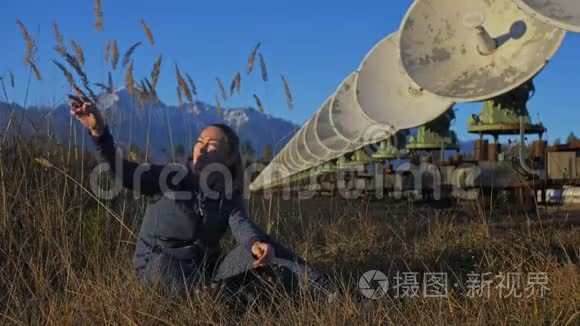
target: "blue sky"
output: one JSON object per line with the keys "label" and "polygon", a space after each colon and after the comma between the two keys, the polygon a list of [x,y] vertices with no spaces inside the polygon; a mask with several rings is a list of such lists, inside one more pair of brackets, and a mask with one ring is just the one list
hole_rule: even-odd
{"label": "blue sky", "polygon": [[[408,0],[331,1],[211,1],[171,0],[164,1],[142,0],[102,0],[105,19],[105,30],[99,34],[94,28],[93,0],[62,0],[1,0],[0,38],[4,43],[0,63],[0,75],[12,70],[16,77],[16,89],[9,89],[10,101],[23,102],[28,71],[23,63],[24,43],[15,19],[22,20],[38,43],[39,66],[44,78],[43,82],[32,81],[28,104],[53,104],[63,100],[68,90],[65,80],[50,61],[58,57],[52,49],[54,42],[51,24],[57,22],[66,40],[74,39],[84,48],[87,59],[86,71],[92,81],[103,81],[111,67],[104,62],[104,49],[106,40],[116,38],[122,54],[132,43],[146,40],[140,24],[142,18],[146,20],[153,31],[156,41],[154,48],[147,44],[138,49],[134,55],[136,78],[148,77],[153,63],[159,53],[164,54],[164,63],[158,92],[162,100],[171,104],[176,103],[174,64],[178,64],[183,72],[189,72],[197,83],[200,100],[213,103],[214,94],[219,94],[215,80],[218,76],[227,86],[237,70],[242,72],[242,96],[236,96],[223,105],[227,107],[254,105],[252,94],[257,93],[271,114],[301,123],[311,116],[347,75],[358,67],[365,55],[379,40],[398,29],[401,20],[412,1]],[[529,105],[533,120],[539,119],[549,128],[548,139],[563,138],[572,130],[580,135],[580,113],[577,96],[580,92],[580,35],[569,33],[562,47],[550,64],[536,80],[537,95]],[[264,84],[256,71],[250,77],[244,73],[247,58],[256,42],[262,42],[262,51],[268,65],[271,81]],[[466,133],[466,118],[480,110],[481,104],[458,105],[458,119],[454,128],[462,139],[473,138]],[[286,76],[296,100],[293,112],[287,109],[280,79],[281,72]],[[123,72],[119,70],[115,73],[116,83],[123,83]]]}

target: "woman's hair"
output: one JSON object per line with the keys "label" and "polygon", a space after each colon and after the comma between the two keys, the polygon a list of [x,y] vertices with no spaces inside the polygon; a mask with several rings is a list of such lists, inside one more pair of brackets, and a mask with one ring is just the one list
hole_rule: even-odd
{"label": "woman's hair", "polygon": [[210,127],[214,127],[220,129],[224,134],[226,142],[228,146],[228,153],[231,157],[233,156],[234,158],[228,166],[228,168],[231,174],[233,183],[233,189],[234,193],[242,194],[244,190],[244,172],[242,156],[240,150],[240,139],[238,135],[234,129],[227,125],[218,123],[213,124],[209,124],[206,128]]}

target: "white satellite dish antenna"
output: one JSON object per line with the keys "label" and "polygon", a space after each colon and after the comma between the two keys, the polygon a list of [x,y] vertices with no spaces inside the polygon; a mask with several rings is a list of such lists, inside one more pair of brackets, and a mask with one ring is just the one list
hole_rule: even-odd
{"label": "white satellite dish antenna", "polygon": [[276,181],[290,176],[290,172],[287,167],[279,164],[269,164],[251,184],[249,189],[253,191],[267,187]]}
{"label": "white satellite dish antenna", "polygon": [[287,170],[291,172],[297,168],[288,160],[286,155],[288,151],[288,143],[287,145],[277,156],[278,161],[277,161],[280,166]]}
{"label": "white satellite dish antenna", "polygon": [[543,22],[553,25],[562,29],[574,32],[580,32],[580,2],[577,0],[514,0],[520,8],[530,14],[533,15]]}
{"label": "white satellite dish antenna", "polygon": [[293,152],[293,146],[294,138],[289,142],[287,151],[285,151],[284,156],[283,155],[285,161],[290,168],[290,171],[293,173],[299,171],[301,167],[301,166],[298,161],[297,163],[296,156]]}
{"label": "white satellite dish antenna", "polygon": [[314,118],[315,139],[332,154],[333,157],[337,157],[350,151],[349,149],[353,148],[352,142],[346,140],[342,137],[338,135],[336,131],[333,127],[330,120],[330,109],[332,101],[332,96],[320,109]]}
{"label": "white satellite dish antenna", "polygon": [[[273,160],[272,163],[276,163],[278,167],[284,170],[291,171],[293,168],[286,158],[285,154],[287,153],[289,147],[289,143],[287,143],[279,152]],[[273,164],[270,164],[266,167],[268,168]]]}
{"label": "white satellite dish antenna", "polygon": [[307,147],[306,142],[307,126],[311,121],[307,121],[301,131],[296,137],[297,145],[297,150],[308,163],[308,167],[316,166],[318,164],[323,161],[321,159],[314,155],[314,153]]}
{"label": "white satellite dish antenna", "polygon": [[259,176],[250,184],[250,190],[257,190],[262,188],[269,182],[268,178],[271,174],[272,169],[270,165],[263,170],[261,171]]}
{"label": "white satellite dish antenna", "polygon": [[[340,85],[331,101],[329,112],[330,116],[330,123],[336,134],[349,144],[342,152],[350,152],[361,146],[367,145],[368,131],[376,127],[377,123],[367,118],[357,100],[356,91],[356,82],[359,76],[359,72],[354,72],[345,79]],[[383,126],[386,128],[381,128],[382,134],[376,133],[372,135],[379,141],[390,137],[392,133],[389,126]]]}
{"label": "white satellite dish antenna", "polygon": [[332,156],[333,152],[330,151],[317,140],[315,135],[316,119],[317,112],[312,119],[307,122],[305,126],[304,141],[305,148],[320,162],[327,160]]}
{"label": "white satellite dish antenna", "polygon": [[410,78],[423,89],[458,102],[468,102],[489,99],[508,92],[528,81],[540,71],[559,48],[565,35],[564,31],[538,20],[519,9],[513,0],[422,0],[414,2],[403,21],[400,32],[400,52],[403,65]]}
{"label": "white satellite dish antenna", "polygon": [[290,148],[290,153],[293,154],[292,156],[299,167],[300,172],[301,171],[307,168],[312,165],[309,161],[305,159],[306,152],[301,152],[298,145],[300,139],[303,132],[304,128],[301,128],[296,134],[293,138],[292,141],[292,145]]}
{"label": "white satellite dish antenna", "polygon": [[[359,69],[359,77],[355,79],[356,85],[355,95],[365,116],[376,123],[392,126],[394,131],[413,128],[423,125],[435,119],[445,112],[454,104],[452,100],[435,95],[421,89],[412,82],[402,66],[399,51],[399,33],[395,32],[382,40],[366,55]],[[382,139],[389,138],[393,133]]]}

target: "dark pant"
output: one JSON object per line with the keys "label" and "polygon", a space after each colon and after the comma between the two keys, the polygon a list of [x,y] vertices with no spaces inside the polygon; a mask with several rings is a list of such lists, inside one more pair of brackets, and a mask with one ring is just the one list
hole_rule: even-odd
{"label": "dark pant", "polygon": [[283,276],[280,282],[287,285],[295,283],[292,287],[305,286],[315,291],[328,290],[328,280],[322,273],[307,264],[288,249],[282,246],[275,241],[271,240],[269,242],[275,249],[276,257],[271,267],[255,269],[254,265],[255,259],[247,249],[241,246],[237,246],[220,261],[217,257],[198,257],[194,247],[168,248],[152,253],[148,260],[146,267],[138,271],[138,276],[142,284],[147,287],[161,287],[181,295],[205,285],[215,284],[224,285],[229,293],[239,292],[248,274],[270,269],[281,270],[285,273],[276,273]]}

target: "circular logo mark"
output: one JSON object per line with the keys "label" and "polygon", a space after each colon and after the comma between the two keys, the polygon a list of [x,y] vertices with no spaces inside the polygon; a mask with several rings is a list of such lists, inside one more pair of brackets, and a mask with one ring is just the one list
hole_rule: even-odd
{"label": "circular logo mark", "polygon": [[361,291],[362,295],[369,299],[379,299],[386,295],[388,288],[388,280],[386,275],[380,271],[374,270],[370,270],[363,274],[359,281],[359,290]]}

